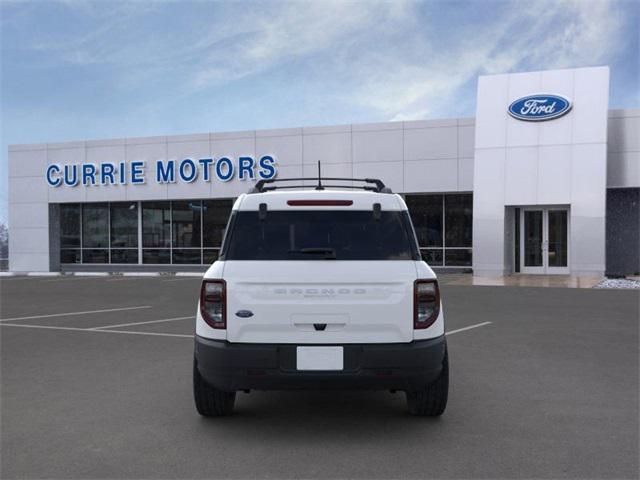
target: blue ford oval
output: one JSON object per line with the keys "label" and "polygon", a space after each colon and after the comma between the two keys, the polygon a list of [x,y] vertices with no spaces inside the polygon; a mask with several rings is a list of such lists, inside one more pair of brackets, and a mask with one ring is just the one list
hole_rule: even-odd
{"label": "blue ford oval", "polygon": [[511,116],[517,119],[527,121],[541,121],[554,119],[562,116],[569,112],[572,107],[571,101],[567,98],[558,95],[546,94],[539,94],[522,97],[516,100],[509,105],[508,111]]}

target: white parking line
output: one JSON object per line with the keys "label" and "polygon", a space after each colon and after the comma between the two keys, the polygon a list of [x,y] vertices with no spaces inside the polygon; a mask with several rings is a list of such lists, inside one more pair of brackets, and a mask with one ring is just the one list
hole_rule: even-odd
{"label": "white parking line", "polygon": [[478,324],[473,325],[446,332],[446,335],[450,335],[461,332],[473,329],[491,324],[492,322],[488,321],[487,322],[483,322]]}
{"label": "white parking line", "polygon": [[40,280],[44,283],[50,283],[55,282],[59,283],[76,281],[97,280],[103,280],[107,277],[103,276],[78,276],[64,275],[53,279],[48,279]]}
{"label": "white parking line", "polygon": [[201,278],[192,277],[184,276],[184,277],[168,279],[160,280],[163,282],[171,282],[189,280],[193,280],[191,281],[197,280],[201,280]]}
{"label": "white parking line", "polygon": [[159,336],[174,337],[193,338],[193,335],[181,334],[176,334],[153,332],[126,331],[112,330],[102,330],[82,328],[72,327],[59,327],[55,326],[33,325],[10,324],[0,323],[0,326],[5,327],[33,328],[38,329],[62,330],[71,331],[77,331],[99,333],[108,333],[125,334],[138,335]]}
{"label": "white parking line", "polygon": [[[90,328],[66,327],[35,325],[26,325],[18,324],[0,323],[0,326],[27,328],[76,331],[124,334],[139,335],[172,337],[189,338],[193,338],[193,335],[185,334],[178,334],[155,332],[125,331],[108,329],[109,326]],[[450,335],[488,325],[492,323],[488,321],[454,330],[445,333]],[[148,323],[152,323],[175,320],[185,319],[194,317],[176,317],[178,318],[156,320],[147,322],[140,322],[129,324],[114,325],[110,327],[120,327],[132,325],[138,325]]]}
{"label": "white parking line", "polygon": [[188,316],[186,317],[179,317],[163,319],[147,321],[130,323],[111,325],[102,326],[90,328],[89,330],[99,330],[111,328],[124,327],[140,325],[148,324],[165,322],[181,320],[190,319],[195,319],[195,316]]}
{"label": "white parking line", "polygon": [[115,278],[110,278],[104,281],[109,282],[119,282],[133,280],[147,280],[151,277],[127,277],[115,276]]}
{"label": "white parking line", "polygon": [[125,307],[121,308],[107,309],[88,311],[73,312],[50,314],[8,318],[0,319],[0,322],[43,318],[66,316],[70,316],[100,313],[131,310],[144,309],[151,308],[151,306],[136,306],[132,307]]}

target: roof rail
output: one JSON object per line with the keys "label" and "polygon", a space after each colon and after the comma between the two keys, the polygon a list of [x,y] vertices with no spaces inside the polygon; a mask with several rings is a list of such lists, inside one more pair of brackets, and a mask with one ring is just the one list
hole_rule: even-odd
{"label": "roof rail", "polygon": [[320,183],[313,185],[305,185],[301,184],[295,185],[270,185],[279,182],[285,182],[318,181],[320,178],[306,177],[299,177],[301,178],[263,179],[258,181],[253,188],[250,189],[248,193],[261,193],[281,189],[308,188],[312,188],[316,190],[323,190],[326,188],[340,188],[361,189],[381,193],[392,193],[391,189],[387,187],[381,180],[369,178],[353,178],[325,177],[320,180],[326,181],[342,181],[363,182],[365,185],[328,185]]}
{"label": "roof rail", "polygon": [[[323,190],[326,188],[347,188],[360,189],[382,193],[392,193],[391,189],[385,186],[381,180],[370,178],[351,178],[331,177],[321,178],[321,164],[318,160],[318,174],[317,178],[304,177],[296,178],[288,178],[278,179],[276,178],[259,180],[254,187],[250,189],[248,193],[261,193],[281,189],[306,188],[313,188],[316,190]],[[365,185],[350,186],[346,185],[323,185],[321,180],[339,181],[363,182]],[[278,182],[290,182],[292,181],[317,181],[317,185],[269,185]]]}

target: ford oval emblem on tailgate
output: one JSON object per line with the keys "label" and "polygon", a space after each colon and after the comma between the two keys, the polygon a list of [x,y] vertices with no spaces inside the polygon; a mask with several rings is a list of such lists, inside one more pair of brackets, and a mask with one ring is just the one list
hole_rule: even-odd
{"label": "ford oval emblem on tailgate", "polygon": [[240,310],[236,312],[236,316],[243,318],[248,318],[253,316],[253,312],[252,312],[249,310]]}

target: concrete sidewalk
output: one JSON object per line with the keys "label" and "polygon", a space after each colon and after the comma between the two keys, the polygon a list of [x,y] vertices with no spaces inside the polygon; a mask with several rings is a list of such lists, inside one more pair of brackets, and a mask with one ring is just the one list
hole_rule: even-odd
{"label": "concrete sidewalk", "polygon": [[468,274],[438,274],[439,281],[445,285],[468,286],[507,286],[530,287],[578,288],[592,288],[604,279],[600,277],[580,277],[565,275],[533,275],[517,274],[500,277],[485,277],[475,276]]}

